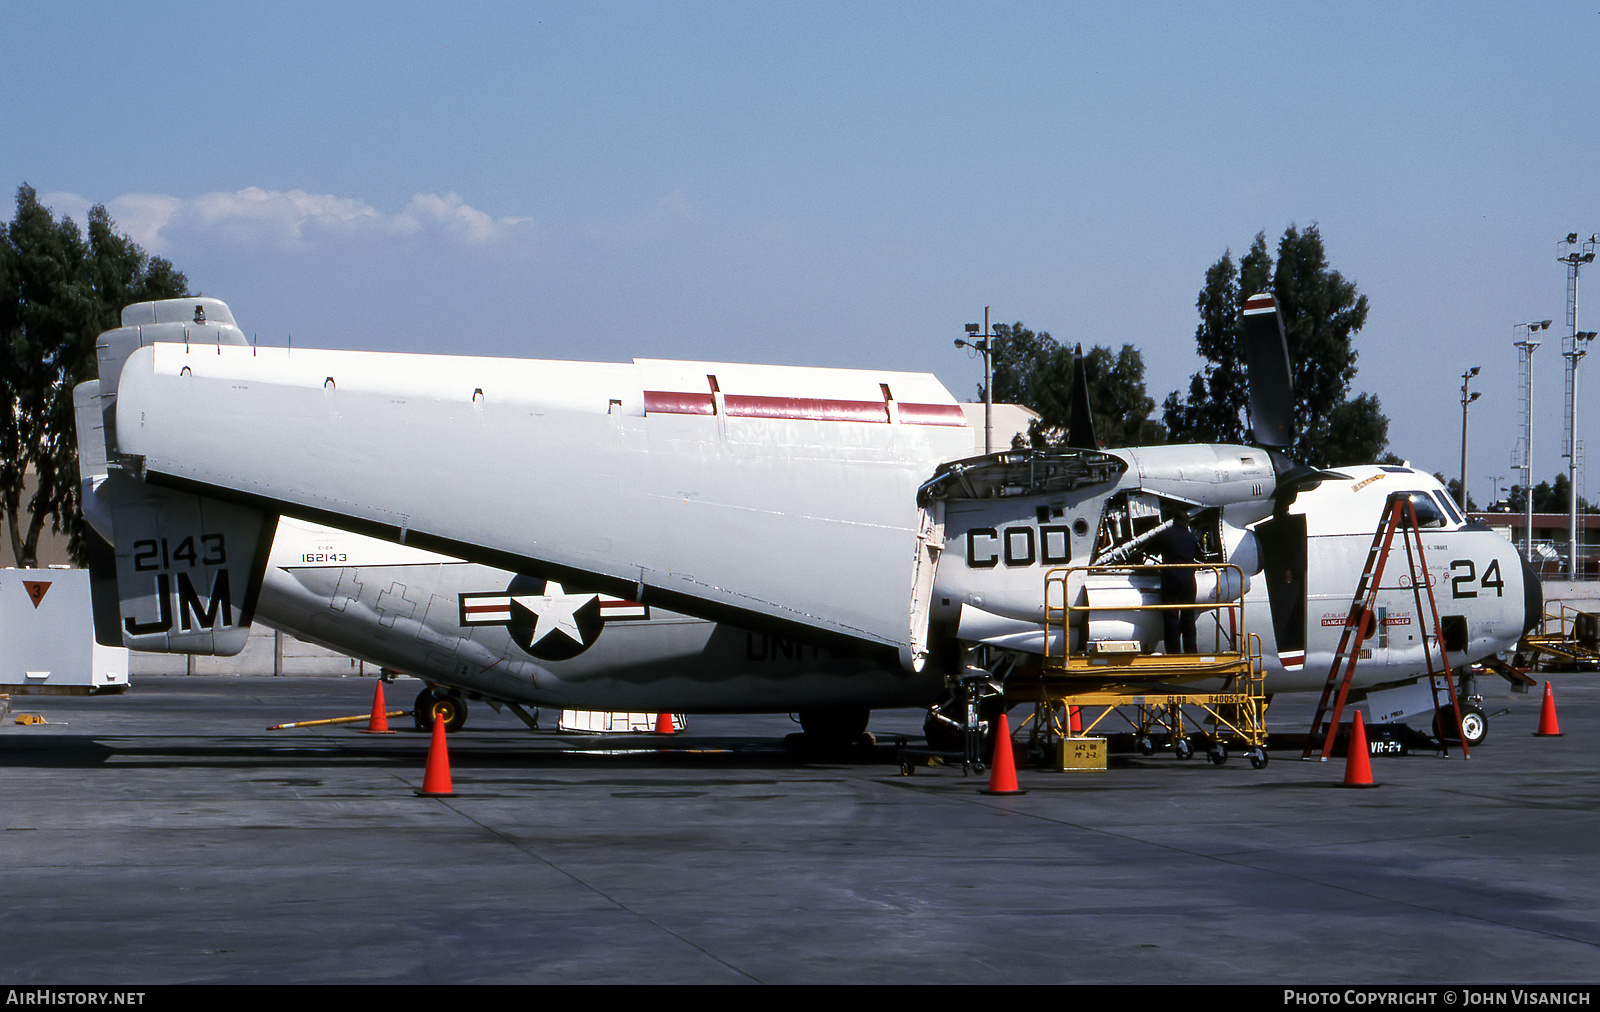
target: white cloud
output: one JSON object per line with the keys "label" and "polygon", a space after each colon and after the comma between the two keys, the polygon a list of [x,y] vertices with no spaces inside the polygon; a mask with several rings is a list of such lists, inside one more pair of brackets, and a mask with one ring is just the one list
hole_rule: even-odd
{"label": "white cloud", "polygon": [[521,228],[531,224],[531,219],[524,217],[507,217],[495,219],[486,213],[468,205],[452,192],[442,197],[434,194],[419,194],[414,197],[396,219],[397,224],[404,223],[418,230],[438,228],[468,244],[484,243],[514,234]]}
{"label": "white cloud", "polygon": [[[417,194],[397,213],[385,213],[358,198],[308,193],[302,190],[278,191],[251,186],[234,192],[211,192],[188,198],[146,193],[124,194],[106,203],[119,228],[151,252],[168,253],[182,237],[210,239],[241,247],[295,248],[332,239],[355,240],[421,238],[445,239],[466,246],[513,238],[532,226],[529,217],[494,217],[465,203],[457,194]],[[83,220],[90,202],[72,193],[52,193],[40,198],[48,206]]]}

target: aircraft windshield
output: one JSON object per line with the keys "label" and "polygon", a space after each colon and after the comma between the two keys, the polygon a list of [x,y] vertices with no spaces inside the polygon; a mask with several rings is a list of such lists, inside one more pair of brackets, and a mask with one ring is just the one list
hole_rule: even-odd
{"label": "aircraft windshield", "polygon": [[1445,514],[1441,510],[1437,503],[1427,494],[1421,491],[1409,493],[1416,515],[1418,527],[1423,529],[1434,528],[1443,528],[1447,526]]}
{"label": "aircraft windshield", "polygon": [[1431,496],[1443,509],[1446,515],[1458,526],[1464,524],[1465,520],[1459,512],[1453,500],[1447,495],[1436,492]]}

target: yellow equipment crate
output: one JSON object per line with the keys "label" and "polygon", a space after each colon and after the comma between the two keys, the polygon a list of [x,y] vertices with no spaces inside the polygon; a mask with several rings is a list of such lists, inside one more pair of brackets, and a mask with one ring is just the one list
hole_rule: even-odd
{"label": "yellow equipment crate", "polygon": [[1062,770],[1106,770],[1107,764],[1108,740],[1101,737],[1064,737],[1060,739],[1058,768]]}

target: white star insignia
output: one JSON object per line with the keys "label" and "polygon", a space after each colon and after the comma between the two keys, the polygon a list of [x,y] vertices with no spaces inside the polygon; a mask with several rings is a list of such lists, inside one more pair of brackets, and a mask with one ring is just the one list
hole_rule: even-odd
{"label": "white star insignia", "polygon": [[597,597],[593,594],[581,595],[568,595],[559,583],[548,581],[543,595],[516,595],[512,599],[536,616],[535,633],[531,643],[536,644],[552,633],[559,631],[580,646],[585,644],[577,623],[576,612]]}

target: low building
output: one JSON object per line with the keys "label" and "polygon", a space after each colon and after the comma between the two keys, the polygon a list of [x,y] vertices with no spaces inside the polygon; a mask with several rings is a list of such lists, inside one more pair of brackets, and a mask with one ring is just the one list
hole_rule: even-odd
{"label": "low building", "polygon": [[[1540,577],[1568,576],[1567,560],[1569,545],[1569,516],[1565,513],[1534,513],[1532,517],[1532,549],[1530,561]],[[1580,513],[1578,517],[1578,567],[1576,579],[1600,579],[1600,514]],[[1527,542],[1527,517],[1524,512],[1470,512],[1469,517],[1488,526],[1522,549]]]}
{"label": "low building", "polygon": [[[1040,417],[1038,413],[1023,405],[1004,403],[992,404],[991,423],[993,432],[991,440],[992,451],[997,452],[1011,449],[1014,438],[1020,434],[1025,445],[1030,423]],[[974,456],[985,453],[985,406],[982,402],[974,403],[968,402],[960,404],[969,426],[974,431]]]}

